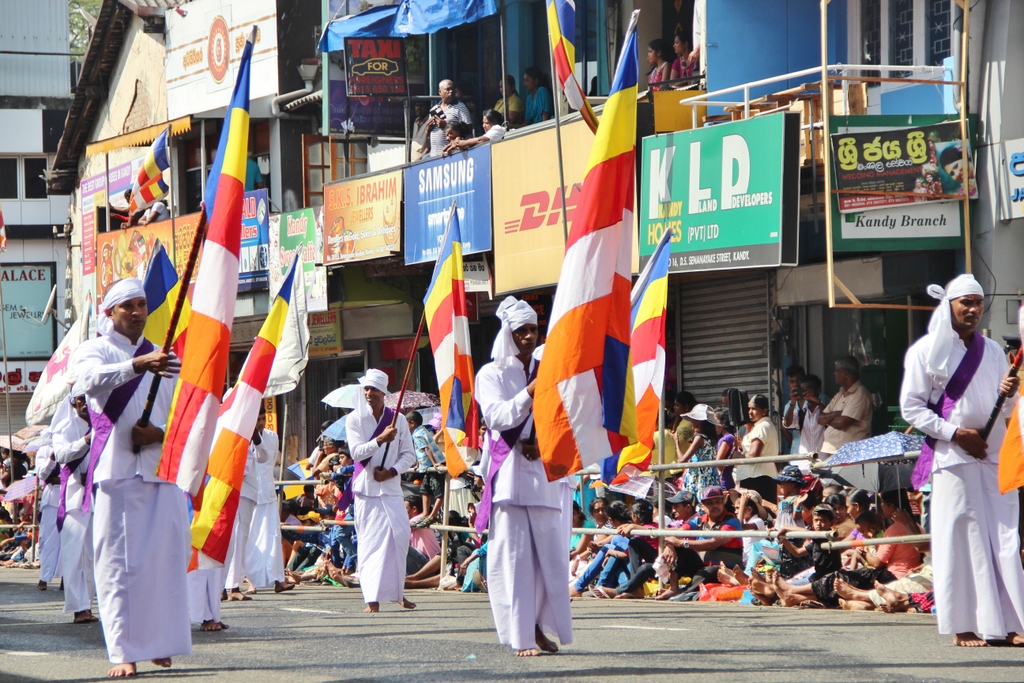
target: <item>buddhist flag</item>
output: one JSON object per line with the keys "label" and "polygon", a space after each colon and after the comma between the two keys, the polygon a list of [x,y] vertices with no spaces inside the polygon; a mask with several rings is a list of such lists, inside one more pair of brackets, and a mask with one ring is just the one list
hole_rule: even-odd
{"label": "buddhist flag", "polygon": [[549,479],[554,480],[609,457],[638,440],[632,372],[629,365],[630,337],[630,298],[638,67],[635,11],[629,25],[613,83],[590,155],[583,188],[568,238],[560,277],[553,304],[543,359],[539,367],[534,404],[537,437]]}
{"label": "buddhist flag", "polygon": [[129,213],[133,214],[150,206],[167,192],[168,187],[163,180],[163,171],[169,168],[169,159],[167,146],[168,132],[166,128],[152,144],[140,168],[133,186],[129,203]]}
{"label": "buddhist flag", "polygon": [[425,313],[438,381],[442,419],[441,427],[445,435],[445,457],[450,475],[454,477],[462,473],[475,458],[468,457],[468,449],[477,447],[479,418],[476,404],[473,398],[474,369],[471,353],[463,267],[461,233],[457,209],[453,204],[450,226],[436,263],[432,279],[424,301]]}
{"label": "buddhist flag", "polygon": [[[1024,401],[1019,399],[1013,411],[999,454],[999,485],[1001,493],[1005,494],[1024,485],[1024,437],[1021,426],[1024,421]],[[1024,335],[1024,305],[1018,311],[1018,327]],[[1021,358],[1024,348],[1018,351],[1017,362]]]}
{"label": "buddhist flag", "polygon": [[574,73],[575,63],[575,39],[576,13],[574,0],[547,0],[547,14],[550,40],[557,79],[571,107],[579,112],[592,131],[596,132],[598,125],[597,117]]}
{"label": "buddhist flag", "polygon": [[631,296],[631,326],[630,355],[636,398],[636,414],[638,442],[605,460],[602,467],[602,480],[612,484],[626,465],[633,465],[640,471],[646,470],[651,462],[663,392],[665,372],[666,319],[669,259],[672,230],[666,230],[633,288]]}
{"label": "buddhist flag", "polygon": [[[208,479],[203,489],[201,508],[191,525],[193,547],[201,552],[200,563],[202,567],[202,554],[222,565],[227,553],[238,505],[249,447],[278,346],[287,321],[289,307],[296,297],[295,281],[302,281],[301,275],[296,279],[296,259],[289,270],[245,362],[238,380],[225,399],[216,423],[216,432],[207,467]],[[305,298],[304,285],[298,288],[298,296]]]}
{"label": "buddhist flag", "polygon": [[256,27],[254,27],[243,50],[232,97],[223,123],[217,154],[207,181],[204,208],[208,225],[201,261],[195,281],[189,327],[179,380],[172,400],[163,451],[157,473],[162,479],[175,483],[193,495],[197,492],[204,476],[217,422],[228,362],[231,329],[237,295],[243,195],[248,145],[250,64]]}
{"label": "buddhist flag", "polygon": [[2,205],[0,205],[0,253],[2,253],[6,250],[7,244],[7,236],[5,224],[3,214]]}
{"label": "buddhist flag", "polygon": [[[162,243],[157,240],[145,278],[144,285],[149,313],[143,335],[157,347],[162,347],[171,322],[172,312],[181,287],[174,267]],[[190,315],[190,304],[186,296],[173,339],[171,348],[180,359],[183,353],[187,327]]]}

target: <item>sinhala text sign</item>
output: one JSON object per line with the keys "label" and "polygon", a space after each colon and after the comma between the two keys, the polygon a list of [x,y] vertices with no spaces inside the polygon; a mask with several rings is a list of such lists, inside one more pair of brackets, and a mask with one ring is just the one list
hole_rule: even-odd
{"label": "sinhala text sign", "polygon": [[639,247],[642,266],[649,259],[665,230],[672,229],[670,269],[674,273],[776,266],[795,263],[799,191],[799,115],[779,114],[645,138],[643,144]]}

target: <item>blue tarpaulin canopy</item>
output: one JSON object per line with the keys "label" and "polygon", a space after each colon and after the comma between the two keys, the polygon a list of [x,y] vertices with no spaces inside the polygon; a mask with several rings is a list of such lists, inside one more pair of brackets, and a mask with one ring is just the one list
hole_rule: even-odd
{"label": "blue tarpaulin canopy", "polygon": [[495,0],[466,0],[460,3],[454,3],[447,0],[403,0],[398,6],[378,6],[357,14],[348,16],[329,22],[320,40],[318,47],[321,52],[339,52],[344,50],[344,39],[354,37],[402,38],[411,35],[435,33],[440,30],[479,20],[496,13]]}

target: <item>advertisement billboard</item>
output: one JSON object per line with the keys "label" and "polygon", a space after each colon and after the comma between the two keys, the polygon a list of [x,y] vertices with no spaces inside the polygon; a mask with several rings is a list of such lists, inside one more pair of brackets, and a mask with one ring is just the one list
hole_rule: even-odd
{"label": "advertisement billboard", "polygon": [[239,291],[247,291],[267,288],[268,284],[269,220],[269,209],[268,192],[265,188],[245,193],[243,201],[242,224],[242,236],[239,257]]}
{"label": "advertisement billboard", "polygon": [[170,256],[175,254],[172,228],[170,220],[158,223],[102,233],[97,236],[97,286],[99,299],[112,283],[120,279],[133,277],[143,281],[157,240],[162,243]]}
{"label": "advertisement billboard", "polygon": [[324,185],[324,263],[328,265],[360,261],[389,256],[400,249],[400,203],[402,195],[402,171],[395,171],[351,180],[347,180]]}
{"label": "advertisement billboard", "polygon": [[346,38],[345,43],[346,63],[348,67],[347,93],[350,97],[369,95],[388,95],[403,96],[407,94],[406,67],[403,40],[394,38]]}
{"label": "advertisement billboard", "polygon": [[318,219],[318,210],[307,208],[299,211],[270,216],[270,234],[269,267],[270,290],[273,294],[278,291],[286,273],[297,253],[302,260],[308,313],[327,311],[327,280],[325,267],[317,264],[323,261],[323,231]]}
{"label": "advertisement billboard", "polygon": [[[0,266],[0,280],[3,288],[4,306],[2,313],[6,330],[6,349],[0,339],[0,349],[8,360],[49,359],[56,347],[56,334],[55,323],[52,318],[45,323],[41,323],[55,280],[55,264],[51,262],[38,263],[6,263]],[[13,377],[8,380],[12,388],[20,385]]]}

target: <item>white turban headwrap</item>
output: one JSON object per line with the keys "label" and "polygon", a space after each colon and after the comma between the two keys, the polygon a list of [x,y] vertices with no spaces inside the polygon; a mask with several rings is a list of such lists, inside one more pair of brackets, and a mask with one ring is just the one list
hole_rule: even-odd
{"label": "white turban headwrap", "polygon": [[[388,380],[388,375],[384,372],[378,369],[371,368],[367,370],[365,375],[357,380],[361,387],[371,387],[387,394]],[[355,400],[355,412],[362,417],[368,415],[372,415],[372,411],[364,397],[363,400]]]}
{"label": "white turban headwrap", "polygon": [[931,316],[928,329],[931,340],[927,360],[927,372],[938,379],[948,379],[950,375],[949,359],[953,346],[953,334],[950,301],[966,296],[984,296],[984,289],[971,274],[963,274],[950,281],[945,288],[934,284],[928,286],[926,291],[932,297],[941,301]]}
{"label": "white turban headwrap", "polygon": [[495,339],[492,349],[491,356],[492,360],[500,362],[508,358],[517,356],[519,352],[512,335],[512,332],[527,324],[537,324],[538,319],[536,311],[525,301],[518,300],[512,296],[508,296],[498,307],[496,315],[501,322],[501,327]]}
{"label": "white turban headwrap", "polygon": [[109,336],[114,327],[106,313],[120,303],[133,299],[146,297],[142,281],[136,278],[125,278],[116,282],[109,287],[100,306],[100,314],[97,318],[97,331],[103,336]]}

